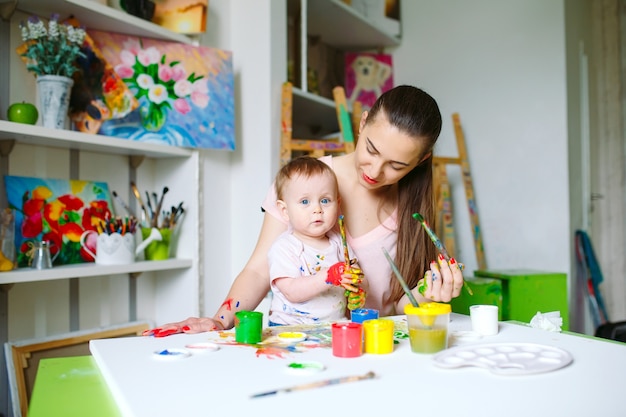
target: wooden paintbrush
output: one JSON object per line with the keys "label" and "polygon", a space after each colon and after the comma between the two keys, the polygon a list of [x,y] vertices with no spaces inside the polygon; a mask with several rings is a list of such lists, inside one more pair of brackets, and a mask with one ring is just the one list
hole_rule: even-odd
{"label": "wooden paintbrush", "polygon": [[329,386],[333,385],[372,379],[376,377],[375,373],[371,371],[362,375],[349,376],[331,379],[297,385],[291,387],[274,390],[252,395],[249,398],[257,398],[275,395],[281,393],[288,393],[296,391]]}
{"label": "wooden paintbrush", "polygon": [[[444,258],[447,263],[451,259],[443,243],[434,232],[420,213],[414,213],[412,217],[419,221],[426,232],[441,254]],[[474,295],[472,291],[465,281],[463,283],[464,287],[470,295]],[[464,265],[461,263],[457,263],[460,270],[464,270]]]}
{"label": "wooden paintbrush", "polygon": [[[142,223],[147,219],[149,219],[149,214],[145,206],[141,197],[141,195],[135,183],[131,181],[131,188],[142,210]],[[145,218],[144,216],[145,213]]]}
{"label": "wooden paintbrush", "polygon": [[388,261],[391,267],[393,272],[411,303],[415,307],[420,307],[417,301],[411,292],[411,291],[392,258],[390,256],[384,247],[382,249],[384,254]]}
{"label": "wooden paintbrush", "polygon": [[[155,210],[155,213],[160,213],[162,207],[165,194],[169,191],[169,189],[166,185],[163,189],[161,196],[157,204],[157,206]],[[154,228],[155,227],[157,226],[157,221],[155,220]]]}

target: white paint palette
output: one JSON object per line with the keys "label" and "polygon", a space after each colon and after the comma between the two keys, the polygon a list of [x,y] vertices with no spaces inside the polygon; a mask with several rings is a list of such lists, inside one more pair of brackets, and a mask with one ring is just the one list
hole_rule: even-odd
{"label": "white paint palette", "polygon": [[467,366],[473,366],[485,368],[495,374],[502,375],[526,375],[553,371],[561,368],[571,363],[573,359],[570,353],[561,349],[544,345],[528,343],[496,343],[492,344],[480,344],[460,346],[445,350],[432,357],[436,365],[443,368],[457,368]]}

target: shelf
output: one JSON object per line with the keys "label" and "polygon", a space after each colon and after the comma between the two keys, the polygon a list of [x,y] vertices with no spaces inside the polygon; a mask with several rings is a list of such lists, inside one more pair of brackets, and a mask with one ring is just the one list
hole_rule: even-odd
{"label": "shelf", "polygon": [[[173,32],[154,23],[133,16],[124,12],[91,0],[15,0],[17,4],[17,10],[47,18],[55,12],[63,19],[72,15],[77,17],[81,25],[90,29],[122,33],[136,36],[154,38],[190,44],[194,41],[185,35]],[[0,1],[0,5],[5,2]]]}
{"label": "shelf", "polygon": [[143,155],[154,158],[189,157],[194,150],[179,147],[134,141],[101,135],[83,133],[77,131],[52,129],[40,126],[23,124],[0,120],[0,139],[14,139],[21,143],[67,149],[72,149],[113,154],[132,155]]}
{"label": "shelf", "polygon": [[162,261],[141,261],[123,265],[97,265],[94,263],[87,263],[59,266],[43,270],[37,270],[29,268],[20,268],[12,271],[0,272],[0,285],[5,284],[21,283],[76,278],[103,276],[118,274],[136,273],[190,268],[193,263],[191,259],[169,259]]}
{"label": "shelf", "polygon": [[308,35],[320,36],[322,42],[336,48],[344,50],[361,50],[395,46],[400,45],[400,39],[386,32],[365,18],[351,7],[338,0],[307,0],[307,17]]}
{"label": "shelf", "polygon": [[[302,90],[294,87],[293,90],[293,108],[298,110],[293,112],[293,118],[292,122],[294,139],[298,139],[298,126],[304,126],[313,131],[319,132],[318,134],[322,136],[330,133],[337,132],[339,129],[335,105],[334,101]],[[311,134],[307,132],[303,137]]]}

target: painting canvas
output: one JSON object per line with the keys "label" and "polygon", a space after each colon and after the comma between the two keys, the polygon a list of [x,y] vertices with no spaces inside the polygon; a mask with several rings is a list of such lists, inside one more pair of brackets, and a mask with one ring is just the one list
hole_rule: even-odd
{"label": "painting canvas", "polygon": [[380,95],[393,87],[393,79],[392,56],[388,54],[365,53],[355,52],[349,52],[345,54],[345,87],[347,98],[350,103],[357,101],[361,103],[364,109],[369,109]]}
{"label": "painting canvas", "polygon": [[152,21],[166,28],[175,32],[187,34],[194,34],[206,32],[206,27],[208,0],[159,0],[155,2],[155,9]]}
{"label": "painting canvas", "polygon": [[73,264],[92,261],[92,257],[81,248],[80,237],[85,230],[96,230],[100,221],[113,215],[111,198],[107,184],[102,182],[11,176],[5,176],[5,184],[9,207],[15,211],[15,241],[18,268],[28,266],[35,242],[44,240],[51,242],[50,252],[54,258],[53,265]]}
{"label": "painting canvas", "polygon": [[219,49],[138,37],[122,34],[89,30],[89,34],[105,59],[134,94],[140,106],[124,118],[108,120],[102,123],[99,133],[135,141],[147,142],[194,148],[234,150],[234,79],[231,52]]}
{"label": "painting canvas", "polygon": [[[74,74],[74,83],[70,97],[71,118],[77,130],[88,133],[97,133],[105,120],[121,118],[126,116],[138,107],[138,103],[134,95],[123,81],[116,73],[113,68],[104,58],[90,36],[87,34],[81,50],[85,56],[77,59],[77,65],[82,69]],[[79,25],[76,20],[75,25]]]}

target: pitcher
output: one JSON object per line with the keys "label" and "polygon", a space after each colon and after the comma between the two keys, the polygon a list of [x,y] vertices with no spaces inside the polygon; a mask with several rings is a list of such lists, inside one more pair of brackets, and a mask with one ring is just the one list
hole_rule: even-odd
{"label": "pitcher", "polygon": [[59,255],[60,251],[53,256],[51,256],[50,249],[51,245],[54,245],[54,243],[47,241],[41,241],[37,242],[33,242],[32,245],[33,246],[31,254],[31,268],[41,270],[45,269],[52,268],[52,264],[55,259]]}

